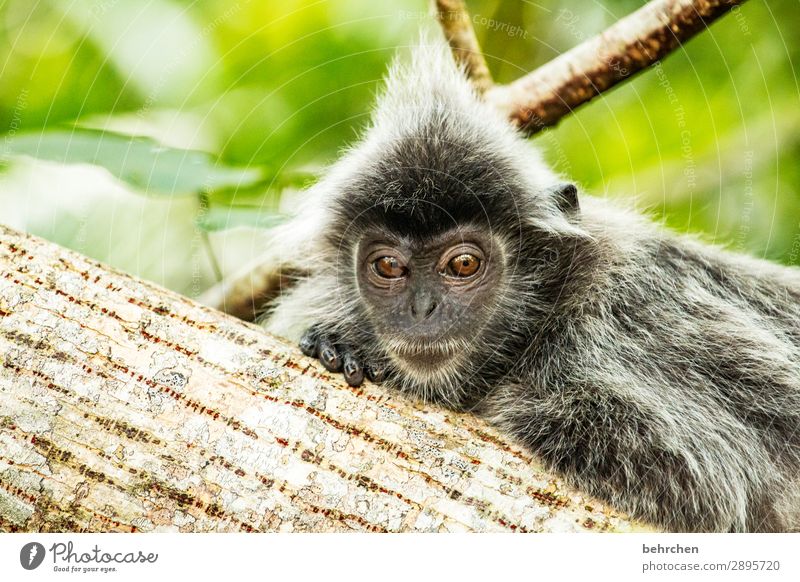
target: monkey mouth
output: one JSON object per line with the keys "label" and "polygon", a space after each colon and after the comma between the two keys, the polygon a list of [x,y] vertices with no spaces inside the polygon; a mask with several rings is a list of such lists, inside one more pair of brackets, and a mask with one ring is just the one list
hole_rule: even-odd
{"label": "monkey mouth", "polygon": [[449,362],[466,349],[465,342],[457,340],[436,340],[402,339],[395,338],[387,340],[387,346],[392,354],[407,365],[412,365],[424,368],[434,368]]}

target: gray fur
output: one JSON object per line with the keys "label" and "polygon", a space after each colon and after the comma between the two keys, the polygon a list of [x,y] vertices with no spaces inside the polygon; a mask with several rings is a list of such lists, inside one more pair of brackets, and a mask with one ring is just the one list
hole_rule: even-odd
{"label": "gray fur", "polygon": [[[478,100],[443,46],[418,48],[410,65],[395,64],[371,126],[360,143],[350,149],[309,194],[309,212],[278,233],[272,255],[311,274],[271,306],[266,328],[295,340],[309,326],[317,324],[356,349],[363,360],[380,362],[391,370],[387,384],[412,396],[481,414],[519,440],[568,481],[636,517],[677,531],[783,531],[800,529],[800,271],[729,252],[668,231],[638,215],[581,193],[579,209],[566,209],[551,193],[560,180],[502,118]],[[499,250],[493,259],[504,265],[496,304],[482,307],[486,318],[470,342],[441,340],[454,357],[436,370],[409,369],[395,356],[399,351],[416,349],[382,333],[381,314],[365,309],[354,273],[356,249],[363,230],[386,214],[385,229],[405,229],[412,239],[438,227],[430,212],[440,209],[445,220],[473,204],[475,221],[490,230]],[[455,175],[465,187],[454,193],[441,181]]]}

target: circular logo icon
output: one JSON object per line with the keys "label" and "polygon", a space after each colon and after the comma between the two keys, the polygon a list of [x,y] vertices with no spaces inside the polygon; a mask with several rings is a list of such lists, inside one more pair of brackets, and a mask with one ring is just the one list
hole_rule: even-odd
{"label": "circular logo icon", "polygon": [[20,552],[20,562],[23,568],[27,570],[33,570],[41,565],[45,557],[45,549],[43,545],[37,542],[30,542],[23,546]]}

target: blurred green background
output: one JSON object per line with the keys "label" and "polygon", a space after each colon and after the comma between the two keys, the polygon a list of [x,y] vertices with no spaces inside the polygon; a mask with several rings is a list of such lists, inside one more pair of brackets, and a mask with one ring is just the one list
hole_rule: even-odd
{"label": "blurred green background", "polygon": [[[186,294],[195,295],[263,250],[263,228],[285,211],[293,192],[310,181],[364,125],[386,64],[398,48],[414,43],[420,27],[431,25],[426,0],[318,0],[271,2],[220,0],[0,0],[0,220]],[[600,98],[534,140],[555,167],[596,195],[620,198],[679,230],[700,233],[707,240],[786,263],[800,264],[800,83],[794,63],[799,63],[798,2],[751,0],[655,67]],[[583,1],[474,1],[468,2],[477,32],[496,80],[507,83],[598,32],[645,2],[628,0]]]}

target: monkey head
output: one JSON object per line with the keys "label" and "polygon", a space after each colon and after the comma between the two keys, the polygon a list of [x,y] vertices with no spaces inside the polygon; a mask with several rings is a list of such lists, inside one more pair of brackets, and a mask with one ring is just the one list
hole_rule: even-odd
{"label": "monkey head", "polygon": [[511,125],[478,98],[443,46],[417,48],[409,65],[395,64],[370,126],[361,141],[340,159],[317,188],[325,210],[312,273],[318,286],[328,272],[326,302],[303,343],[305,352],[318,356],[329,369],[342,370],[350,383],[360,384],[364,362],[377,361],[389,372],[394,384],[427,399],[460,391],[454,386],[489,382],[512,364],[511,357],[534,328],[536,319],[527,316],[533,307],[547,308],[545,295],[552,285],[546,274],[569,241],[585,236],[577,221],[577,198],[574,186],[561,183]]}

